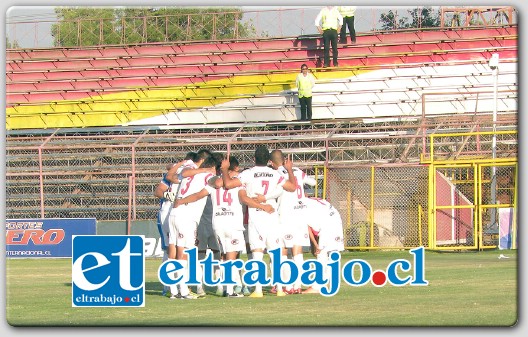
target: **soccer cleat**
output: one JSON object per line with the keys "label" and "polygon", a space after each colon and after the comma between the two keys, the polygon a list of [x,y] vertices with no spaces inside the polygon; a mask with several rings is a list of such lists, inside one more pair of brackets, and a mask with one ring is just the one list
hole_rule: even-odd
{"label": "soccer cleat", "polygon": [[251,298],[262,298],[263,296],[263,294],[264,293],[255,291],[248,296]]}
{"label": "soccer cleat", "polygon": [[169,299],[173,300],[174,299],[180,299],[181,297],[181,295],[179,293],[175,295],[174,294],[170,294],[169,292],[170,296]]}
{"label": "soccer cleat", "polygon": [[228,294],[226,292],[225,297],[232,298],[237,298],[244,297],[244,295],[242,294],[238,294],[236,293]]}
{"label": "soccer cleat", "polygon": [[196,294],[197,298],[202,298],[206,297],[206,292],[202,289],[200,289]]}
{"label": "soccer cleat", "polygon": [[275,294],[277,293],[277,289],[276,286],[274,286],[270,289],[270,293]]}
{"label": "soccer cleat", "polygon": [[282,289],[278,289],[280,290],[277,290],[276,295],[277,297],[281,297],[286,296],[286,294]]}
{"label": "soccer cleat", "polygon": [[198,297],[195,293],[191,292],[189,294],[184,296],[180,295],[180,299],[184,299],[193,300],[198,299]]}
{"label": "soccer cleat", "polygon": [[245,296],[249,296],[250,294],[249,288],[246,286],[244,286],[242,292],[243,295]]}

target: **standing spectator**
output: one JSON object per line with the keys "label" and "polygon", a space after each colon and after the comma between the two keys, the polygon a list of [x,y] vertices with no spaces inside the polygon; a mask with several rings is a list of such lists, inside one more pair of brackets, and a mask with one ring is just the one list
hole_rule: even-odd
{"label": "standing spectator", "polygon": [[302,64],[301,69],[301,73],[298,74],[296,80],[296,86],[298,89],[298,96],[300,105],[301,115],[301,121],[312,120],[312,89],[315,84],[315,80],[314,76],[310,73],[306,64]]}
{"label": "standing spectator", "polygon": [[345,44],[347,43],[346,35],[346,31],[347,25],[350,35],[352,44],[356,44],[356,35],[354,25],[354,20],[355,16],[356,6],[339,6],[338,9],[343,18],[343,24],[340,31],[340,43]]}
{"label": "standing spectator", "polygon": [[319,32],[323,35],[324,51],[324,67],[329,67],[330,65],[329,47],[331,42],[332,48],[333,64],[334,68],[338,66],[338,32],[343,24],[343,18],[335,6],[326,6],[320,11],[315,20],[315,24]]}

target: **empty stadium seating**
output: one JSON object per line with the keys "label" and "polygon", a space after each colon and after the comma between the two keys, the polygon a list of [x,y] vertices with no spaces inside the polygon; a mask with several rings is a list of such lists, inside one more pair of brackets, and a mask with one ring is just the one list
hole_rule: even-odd
{"label": "empty stadium seating", "polygon": [[[7,217],[40,217],[42,208],[46,217],[95,216],[99,219],[125,220],[130,216],[126,194],[134,193],[132,218],[153,220],[157,207],[153,192],[166,163],[182,158],[187,151],[207,146],[226,153],[228,143],[243,157],[243,165],[250,165],[253,150],[259,135],[268,135],[270,148],[280,143],[285,149],[299,142],[297,131],[302,130],[309,136],[302,139],[303,146],[290,148],[307,165],[314,166],[324,162],[329,139],[346,139],[357,131],[348,125],[351,119],[382,121],[386,117],[411,118],[446,116],[443,121],[472,113],[491,114],[493,77],[486,64],[491,53],[499,53],[502,61],[499,77],[499,118],[511,118],[517,114],[517,26],[481,29],[431,30],[359,35],[357,45],[340,47],[340,68],[317,69],[322,53],[321,41],[318,37],[310,36],[294,39],[278,39],[232,42],[171,44],[8,51],[6,64],[7,136]],[[315,124],[295,123],[275,135],[268,130],[276,121],[297,120],[298,108],[293,84],[301,63],[308,63],[317,79],[313,100]],[[344,161],[356,151],[364,151],[360,142],[329,150],[339,152]],[[403,135],[416,134],[417,121],[410,130],[399,131]],[[391,151],[391,145],[385,145],[371,151]],[[109,126],[123,126],[116,134]],[[162,125],[166,125],[171,130],[164,134]],[[182,126],[181,134],[173,129]],[[90,131],[90,126],[101,126]]]}

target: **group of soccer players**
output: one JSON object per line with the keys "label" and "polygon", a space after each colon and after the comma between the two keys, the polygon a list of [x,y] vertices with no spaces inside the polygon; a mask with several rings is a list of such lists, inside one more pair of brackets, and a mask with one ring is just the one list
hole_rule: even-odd
{"label": "group of soccer players", "polygon": [[[176,260],[184,267],[176,272],[176,276],[186,280],[188,271],[186,249],[197,247],[199,259],[203,259],[208,248],[214,255],[215,260],[235,260],[244,249],[252,260],[264,261],[264,253],[281,247],[283,259],[291,258],[300,271],[304,262],[303,248],[311,245],[318,260],[325,264],[330,251],[343,251],[343,230],[340,216],[336,209],[325,200],[306,197],[303,185],[316,186],[316,181],[299,169],[279,150],[270,151],[264,145],[255,149],[255,166],[241,172],[239,163],[234,156],[226,158],[221,154],[202,149],[196,153],[190,152],[183,161],[167,167],[167,171],[155,191],[155,196],[160,198],[160,209],[158,217],[158,226],[165,250],[164,261],[171,258]],[[263,297],[262,285],[256,284],[252,293],[243,284],[241,274],[234,273],[235,285],[218,286],[217,295],[229,297]],[[184,282],[163,289],[171,298],[194,299],[206,296],[203,286],[198,286],[194,294]],[[320,293],[315,286],[302,291],[300,278],[293,284],[279,284],[270,291],[278,296],[284,296],[288,294]],[[289,280],[289,268],[282,268],[282,280]],[[197,268],[196,279],[201,280],[201,269]],[[269,264],[274,264],[271,254]]]}

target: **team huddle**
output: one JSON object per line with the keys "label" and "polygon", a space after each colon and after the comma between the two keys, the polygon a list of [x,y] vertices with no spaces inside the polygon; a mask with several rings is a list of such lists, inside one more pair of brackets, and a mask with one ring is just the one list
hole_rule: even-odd
{"label": "team huddle", "polygon": [[[236,260],[245,249],[249,259],[263,261],[265,252],[280,248],[284,259],[290,258],[300,271],[304,262],[303,247],[310,247],[321,263],[326,266],[329,252],[344,250],[342,220],[336,209],[325,200],[305,196],[304,185],[316,186],[316,181],[298,168],[279,150],[269,151],[264,145],[255,149],[255,166],[241,171],[238,160],[233,156],[226,158],[221,153],[213,153],[206,149],[188,153],[183,161],[167,167],[167,171],[155,191],[155,196],[160,198],[160,210],[158,216],[158,226],[164,250],[163,260],[176,260],[184,267],[175,272],[175,277],[187,277],[188,270],[186,249],[197,247],[199,260],[204,259],[208,250],[212,252],[215,260]],[[218,285],[216,295],[228,297],[264,297],[262,285],[256,284],[252,292],[243,284],[241,275],[236,272],[233,278],[237,285]],[[188,284],[182,283],[176,285],[164,286],[164,292],[172,299],[195,299],[207,296],[203,285],[198,285],[195,292],[190,291]],[[270,291],[280,297],[289,294],[319,293],[318,284],[303,290],[300,278],[292,284],[277,284]],[[289,280],[288,267],[280,270],[282,279]],[[197,268],[197,279],[202,280],[201,268]],[[220,268],[214,271],[219,278]],[[271,265],[274,259],[269,255]]]}

